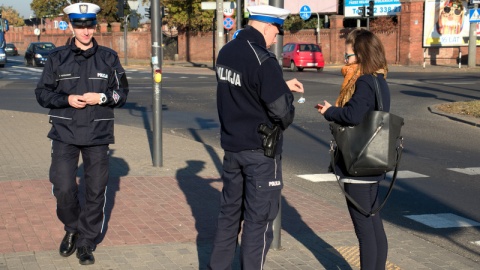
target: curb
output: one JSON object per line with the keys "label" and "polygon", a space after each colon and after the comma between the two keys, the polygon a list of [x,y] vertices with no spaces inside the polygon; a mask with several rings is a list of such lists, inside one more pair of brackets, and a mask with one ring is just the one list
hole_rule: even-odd
{"label": "curb", "polygon": [[438,105],[432,105],[434,106],[429,106],[428,109],[431,113],[449,118],[449,119],[467,124],[471,125],[475,127],[480,127],[480,119],[478,119],[472,116],[473,117],[464,116],[442,112],[435,107]]}

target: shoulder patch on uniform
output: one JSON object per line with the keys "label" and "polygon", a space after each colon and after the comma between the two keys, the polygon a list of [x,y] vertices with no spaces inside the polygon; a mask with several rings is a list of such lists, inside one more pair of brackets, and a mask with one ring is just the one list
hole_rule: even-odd
{"label": "shoulder patch on uniform", "polygon": [[257,44],[252,42],[248,42],[250,46],[256,55],[260,65],[266,60],[269,58],[276,58],[276,57],[273,53],[269,51],[265,48]]}

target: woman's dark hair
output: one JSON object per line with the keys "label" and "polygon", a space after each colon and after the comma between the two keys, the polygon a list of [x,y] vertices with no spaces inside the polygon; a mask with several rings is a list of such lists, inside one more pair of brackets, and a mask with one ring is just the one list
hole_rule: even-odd
{"label": "woman's dark hair", "polygon": [[351,44],[354,52],[356,56],[357,62],[361,69],[362,74],[372,74],[379,70],[384,69],[386,73],[388,68],[386,60],[384,47],[381,41],[376,35],[369,31],[365,29],[356,29],[349,33],[346,39],[346,44]]}

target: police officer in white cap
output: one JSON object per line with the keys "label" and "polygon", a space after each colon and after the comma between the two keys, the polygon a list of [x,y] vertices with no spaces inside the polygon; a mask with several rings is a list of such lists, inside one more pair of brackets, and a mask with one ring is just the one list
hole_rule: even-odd
{"label": "police officer in white cap", "polygon": [[266,255],[273,239],[272,222],[278,213],[283,182],[282,178],[281,159],[283,136],[283,131],[293,122],[295,109],[293,105],[294,96],[290,91],[303,92],[303,85],[295,79],[287,82],[283,79],[282,69],[278,63],[275,55],[266,49],[276,42],[276,36],[283,33],[283,23],[290,11],[284,9],[266,5],[249,7],[249,23],[237,36],[220,50],[216,64],[217,82],[217,106],[221,127],[221,145],[225,152],[222,177],[223,185],[216,233],[208,269],[220,270],[231,269],[238,241],[238,235],[241,230],[241,269],[252,270],[263,269]]}
{"label": "police officer in white cap", "polygon": [[[41,78],[35,90],[37,100],[42,107],[49,108],[51,129],[48,136],[52,141],[50,179],[57,202],[57,216],[64,225],[66,233],[60,245],[59,252],[61,256],[68,257],[77,250],[77,256],[81,265],[93,264],[95,260],[93,252],[96,246],[95,240],[102,232],[105,220],[104,209],[106,198],[106,188],[109,176],[109,144],[114,143],[113,125],[114,109],[125,104],[129,90],[125,72],[115,51],[97,44],[93,36],[97,22],[96,14],[100,11],[100,6],[89,3],[76,3],[66,7],[64,11],[69,17],[70,22],[69,27],[75,36],[69,44],[52,50],[45,65]],[[80,153],[83,159],[85,194],[85,206],[80,208],[78,186],[76,180]]]}

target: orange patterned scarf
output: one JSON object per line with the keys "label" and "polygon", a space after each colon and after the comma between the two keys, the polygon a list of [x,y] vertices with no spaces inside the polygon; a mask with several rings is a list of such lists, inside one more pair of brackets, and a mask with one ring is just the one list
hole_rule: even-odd
{"label": "orange patterned scarf", "polygon": [[347,64],[341,68],[341,72],[344,78],[340,92],[335,104],[336,107],[342,107],[349,101],[353,94],[355,90],[355,81],[359,78],[361,74],[359,65],[355,63]]}
{"label": "orange patterned scarf", "polygon": [[[347,64],[341,68],[341,72],[344,78],[340,92],[335,104],[336,107],[343,107],[351,98],[355,91],[355,85],[356,81],[362,74],[359,65],[355,63]],[[386,79],[387,73],[387,68],[379,69],[372,75],[377,76],[377,74],[384,74]]]}

